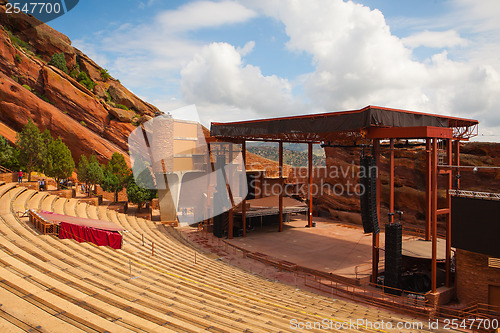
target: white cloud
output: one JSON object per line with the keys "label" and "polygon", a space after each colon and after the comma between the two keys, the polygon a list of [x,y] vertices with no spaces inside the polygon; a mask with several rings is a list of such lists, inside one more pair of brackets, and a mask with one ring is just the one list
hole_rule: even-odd
{"label": "white cloud", "polygon": [[255,46],[255,42],[253,41],[249,41],[241,48],[237,48],[237,52],[239,53],[241,57],[243,57],[249,54],[253,50]]}
{"label": "white cloud", "polygon": [[[500,22],[500,1],[455,0],[450,2],[453,11],[441,18],[433,18],[425,25],[425,19],[418,18],[418,31],[403,40],[393,35],[383,13],[350,1],[332,0],[287,1],[283,0],[242,0],[238,2],[226,1],[216,2],[202,1],[192,2],[177,9],[161,13],[155,19],[138,26],[124,26],[108,34],[100,46],[90,50],[98,54],[105,54],[110,63],[110,70],[128,86],[149,87],[158,91],[151,102],[167,109],[195,102],[206,125],[209,121],[225,121],[292,114],[358,108],[368,104],[476,118],[482,122],[481,127],[500,126],[500,117],[495,106],[500,105]],[[291,53],[312,55],[314,70],[294,78],[263,74],[258,63],[249,64],[247,56],[256,48],[254,35],[239,36],[240,48],[225,42],[207,44],[188,37],[190,32],[232,24],[247,22],[259,15],[270,16],[284,26],[289,39],[285,46]],[[418,61],[413,51],[420,46],[440,49],[424,61]],[[166,87],[179,86],[182,96],[174,96]],[[293,95],[294,87],[303,92],[305,96]]]}
{"label": "white cloud", "polygon": [[[226,43],[212,43],[201,50],[181,71],[181,91],[184,102],[195,103],[202,111],[204,106],[210,106],[214,109],[219,108],[219,118],[226,118],[230,114],[241,119],[248,119],[250,113],[262,117],[271,115],[296,113],[301,104],[292,97],[292,87],[288,80],[273,75],[265,77],[257,66],[243,65],[240,52],[231,45]],[[239,113],[234,111],[239,109]]]}
{"label": "white cloud", "polygon": [[197,1],[185,5],[174,11],[167,11],[159,14],[156,21],[167,31],[187,31],[210,27],[216,27],[227,24],[231,24],[239,22],[244,22],[256,16],[255,12],[235,2],[229,1],[216,2],[206,1]]}
{"label": "white cloud", "polygon": [[[370,104],[421,111],[483,118],[496,113],[495,107],[500,101],[498,74],[499,66],[463,59],[455,51],[455,60],[450,59],[446,51],[435,55],[425,62],[417,61],[410,48],[405,45],[401,39],[391,34],[390,28],[381,12],[355,3],[338,0],[284,1],[272,1],[244,2],[250,5],[252,4],[262,12],[272,16],[284,23],[290,39],[286,45],[291,51],[306,52],[313,56],[315,68],[314,72],[310,73],[304,84],[304,89],[309,99],[314,106],[331,110],[353,109]],[[466,46],[456,29],[449,29],[444,34],[428,33],[421,34],[417,44],[417,36],[413,40],[413,44],[441,47]],[[474,41],[469,47],[477,46]],[[444,37],[449,38],[445,43]]]}
{"label": "white cloud", "polygon": [[413,48],[419,47],[421,46],[433,48],[440,48],[460,46],[467,46],[467,39],[461,38],[457,31],[453,30],[441,31],[431,31],[425,30],[425,31],[414,34],[408,37],[402,39],[403,45]]}

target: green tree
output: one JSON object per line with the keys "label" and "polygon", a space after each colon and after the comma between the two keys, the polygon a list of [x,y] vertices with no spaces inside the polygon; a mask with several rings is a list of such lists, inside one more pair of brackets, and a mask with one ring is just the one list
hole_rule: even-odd
{"label": "green tree", "polygon": [[[94,189],[94,193],[96,193],[96,185],[101,183],[103,179],[104,176],[103,169],[99,162],[95,161],[92,161],[92,155],[89,161],[88,168],[87,166],[86,174],[87,184],[91,186],[89,187]],[[90,192],[89,190],[89,194],[90,196]]]}
{"label": "green tree", "polygon": [[68,70],[65,58],[64,53],[60,53],[56,54],[53,54],[49,62],[47,63],[50,65],[52,65],[65,72],[66,73],[68,73]]}
{"label": "green tree", "polygon": [[82,154],[80,157],[80,159],[77,168],[77,178],[79,182],[87,184],[87,177],[86,179],[87,169],[89,164],[88,160],[86,156]]}
{"label": "green tree", "polygon": [[41,153],[42,157],[42,161],[40,165],[38,166],[36,170],[42,172],[47,175],[47,170],[52,166],[48,165],[50,158],[48,155],[48,148],[52,143],[54,140],[48,129],[45,129],[41,134],[42,145],[42,149]]}
{"label": "green tree", "polygon": [[30,119],[19,134],[17,134],[16,145],[19,151],[19,155],[18,158],[20,166],[28,173],[28,181],[31,181],[31,172],[35,170],[41,166],[44,148],[41,134],[35,124]]}
{"label": "green tree", "polygon": [[101,183],[103,190],[109,192],[114,192],[114,201],[118,201],[118,194],[127,184],[131,174],[131,171],[127,164],[123,155],[119,153],[114,152],[106,167],[106,171],[115,176],[116,178],[116,185],[114,178],[110,176],[105,176],[103,181],[106,180],[106,185]]}
{"label": "green tree", "polygon": [[18,155],[18,151],[8,143],[8,141],[2,136],[0,136],[0,165],[11,170],[16,170],[19,168]]}
{"label": "green tree", "polygon": [[46,165],[44,172],[47,176],[55,178],[56,181],[59,187],[59,180],[70,177],[75,167],[75,164],[70,150],[59,137],[59,138],[53,141],[48,145],[47,149],[45,165]]}
{"label": "green tree", "polygon": [[128,201],[129,201],[138,205],[138,211],[140,211],[145,202],[149,201],[156,197],[156,190],[153,190],[140,187],[136,184],[134,177],[131,177],[128,184],[126,189]]}
{"label": "green tree", "polygon": [[105,170],[103,178],[100,184],[102,189],[107,192],[111,192],[114,193],[114,201],[117,202],[118,200],[118,192],[122,190],[123,188],[123,184],[121,183],[116,175],[112,173],[108,170]]}

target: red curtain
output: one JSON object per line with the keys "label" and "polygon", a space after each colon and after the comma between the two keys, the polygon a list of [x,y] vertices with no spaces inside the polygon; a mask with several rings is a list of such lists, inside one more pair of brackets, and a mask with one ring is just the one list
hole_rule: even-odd
{"label": "red curtain", "polygon": [[120,249],[122,242],[122,236],[117,232],[113,232],[99,229],[61,222],[60,227],[59,238],[64,239],[68,238],[77,240],[79,242],[91,242],[99,246],[109,246],[114,249]]}

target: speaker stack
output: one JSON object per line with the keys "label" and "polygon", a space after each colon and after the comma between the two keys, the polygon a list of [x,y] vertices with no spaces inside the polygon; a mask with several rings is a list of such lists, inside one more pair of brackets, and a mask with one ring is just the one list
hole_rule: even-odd
{"label": "speaker stack", "polygon": [[[229,199],[227,195],[226,185],[226,181],[221,172],[218,172],[216,179],[216,190],[214,194],[213,206],[214,212],[219,212],[224,210],[224,207],[227,207]],[[218,215],[213,218],[213,235],[219,238],[224,237],[224,233],[227,226],[229,222],[229,214],[227,211]],[[223,170],[226,163],[225,160],[225,155],[216,155],[216,170]]]}
{"label": "speaker stack", "polygon": [[[385,229],[385,268],[384,285],[393,288],[401,289],[402,273],[402,225],[399,223],[394,223],[390,224],[386,224]],[[400,290],[387,289],[386,292],[397,295],[401,294]]]}
{"label": "speaker stack", "polygon": [[363,228],[365,233],[371,233],[378,234],[380,230],[377,213],[377,171],[375,159],[371,156],[362,156],[360,163],[361,168],[360,175],[360,183],[363,187],[364,191],[360,198],[360,204]]}
{"label": "speaker stack", "polygon": [[224,237],[225,226],[228,225],[229,221],[229,215],[228,211],[218,215],[213,218],[213,235],[216,237],[220,238]]}

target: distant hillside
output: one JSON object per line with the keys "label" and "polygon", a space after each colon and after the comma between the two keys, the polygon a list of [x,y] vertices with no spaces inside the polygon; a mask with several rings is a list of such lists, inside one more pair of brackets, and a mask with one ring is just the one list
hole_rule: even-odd
{"label": "distant hillside", "polygon": [[[308,145],[303,143],[285,143],[287,142],[283,143],[283,148],[288,150],[306,153],[308,152]],[[248,142],[247,147],[273,147],[277,148],[277,143],[273,142]],[[318,144],[313,144],[313,155],[316,155],[321,157],[325,157],[325,152],[323,148]]]}
{"label": "distant hillside", "polygon": [[[288,149],[283,149],[283,160],[285,164],[292,166],[308,166],[308,156],[307,152],[300,152]],[[257,155],[261,156],[270,160],[277,161],[279,160],[279,149],[276,147],[259,146],[255,147],[248,147],[248,151]],[[325,157],[313,155],[313,166],[325,166]]]}

